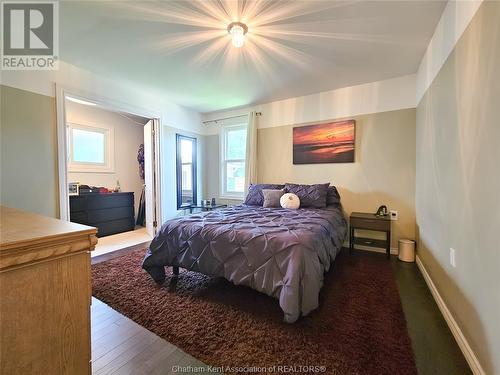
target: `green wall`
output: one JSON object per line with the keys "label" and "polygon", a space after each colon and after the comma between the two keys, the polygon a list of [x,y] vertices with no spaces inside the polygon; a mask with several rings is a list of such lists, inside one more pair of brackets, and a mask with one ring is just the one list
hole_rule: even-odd
{"label": "green wall", "polygon": [[59,217],[56,126],[55,103],[54,98],[1,85],[1,162],[0,201],[2,205],[54,217]]}
{"label": "green wall", "polygon": [[[416,183],[416,230],[419,236],[418,254],[445,302],[487,374],[500,374],[500,295],[499,291],[500,253],[498,234],[500,225],[500,2],[487,1],[483,3],[417,108]],[[450,248],[456,249],[456,268],[450,265]]]}

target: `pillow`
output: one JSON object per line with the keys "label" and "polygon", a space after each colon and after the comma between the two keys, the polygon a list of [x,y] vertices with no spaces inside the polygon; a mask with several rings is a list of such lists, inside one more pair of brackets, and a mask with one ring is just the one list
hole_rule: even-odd
{"label": "pillow", "polygon": [[271,189],[276,190],[283,189],[285,185],[275,184],[250,184],[247,195],[244,204],[254,206],[263,206],[264,198],[262,193],[262,189]]}
{"label": "pillow", "polygon": [[286,192],[293,193],[297,195],[300,200],[300,205],[304,208],[308,207],[317,208],[322,208],[326,207],[326,199],[329,183],[312,185],[296,184],[286,183],[285,188]]}
{"label": "pillow", "polygon": [[298,196],[292,193],[286,193],[281,197],[280,202],[281,207],[288,209],[298,209],[300,206],[300,200]]}
{"label": "pillow", "polygon": [[326,204],[328,206],[332,205],[336,205],[340,204],[340,196],[335,186],[330,186],[327,191]]}
{"label": "pillow", "polygon": [[262,189],[262,193],[264,198],[263,207],[280,207],[280,199],[285,193],[286,192],[282,189],[278,190],[268,189]]}

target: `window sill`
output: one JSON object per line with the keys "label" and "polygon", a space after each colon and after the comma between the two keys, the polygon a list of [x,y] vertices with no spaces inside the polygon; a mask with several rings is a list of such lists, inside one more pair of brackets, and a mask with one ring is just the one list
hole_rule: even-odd
{"label": "window sill", "polygon": [[114,169],[108,168],[87,168],[69,167],[68,169],[68,173],[85,173],[108,174],[112,174],[116,173]]}

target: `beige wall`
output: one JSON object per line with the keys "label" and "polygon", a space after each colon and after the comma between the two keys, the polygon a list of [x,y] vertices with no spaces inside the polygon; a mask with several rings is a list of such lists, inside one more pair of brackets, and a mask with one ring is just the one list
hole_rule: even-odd
{"label": "beige wall", "polygon": [[[356,120],[356,163],[292,165],[292,126],[283,126],[258,129],[258,183],[280,183],[291,182],[311,184],[316,183],[329,182],[339,188],[344,208],[348,214],[353,211],[375,212],[380,205],[385,204],[391,209],[399,211],[399,221],[393,222],[393,231],[392,246],[397,247],[398,238],[415,238],[415,212],[414,208],[415,190],[415,108],[351,117]],[[219,197],[219,135],[206,136],[206,155],[204,160],[206,173],[205,186],[205,197]],[[220,202],[235,204],[241,201],[225,201],[219,198]]]}
{"label": "beige wall", "polygon": [[78,104],[70,101],[66,101],[66,119],[68,123],[73,123],[82,125],[95,126],[103,125],[114,129],[114,173],[88,173],[68,172],[68,182],[79,182],[83,184],[94,186],[101,186],[109,188],[115,188],[118,180],[123,192],[134,192],[135,206],[135,213],[137,213],[144,180],[139,177],[139,165],[137,159],[137,152],[140,144],[144,143],[144,126],[116,113],[97,107]]}
{"label": "beige wall", "polygon": [[409,109],[352,117],[356,122],[356,163],[292,165],[292,126],[258,129],[258,182],[273,183],[292,182],[310,184],[328,182],[338,187],[344,208],[348,214],[353,211],[375,212],[380,205],[385,204],[389,209],[398,210],[400,220],[393,222],[393,231],[392,246],[397,248],[397,238],[414,238],[415,215],[414,210],[415,166],[415,109]]}
{"label": "beige wall", "polygon": [[[479,360],[486,374],[500,374],[500,291],[500,250],[498,238],[500,225],[500,2],[489,1],[483,3],[443,67],[418,106],[417,113],[417,141],[416,204],[417,229],[419,233],[418,254],[451,312]],[[449,253],[451,246],[456,250],[456,269],[449,264]]]}
{"label": "beige wall", "polygon": [[53,217],[58,217],[59,213],[58,194],[57,152],[55,103],[54,98],[1,85],[1,188],[0,195],[1,204],[12,207]]}
{"label": "beige wall", "polygon": [[[200,199],[207,199],[216,198],[218,201],[223,202],[219,197],[219,176],[220,170],[219,147],[219,135],[210,135],[205,137],[205,154],[203,158],[204,170],[206,171],[204,185],[204,194]],[[242,201],[235,201],[235,203],[239,203]]]}

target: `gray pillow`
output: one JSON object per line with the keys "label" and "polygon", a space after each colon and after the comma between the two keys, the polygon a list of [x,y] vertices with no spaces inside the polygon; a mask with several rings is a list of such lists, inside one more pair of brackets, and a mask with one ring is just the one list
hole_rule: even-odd
{"label": "gray pillow", "polygon": [[263,207],[281,207],[280,200],[280,199],[285,193],[284,189],[279,190],[269,189],[262,189],[262,193],[264,198]]}
{"label": "gray pillow", "polygon": [[262,189],[271,189],[275,190],[284,188],[284,185],[276,184],[250,184],[248,191],[244,204],[248,205],[257,206],[263,206],[264,198],[262,193]]}
{"label": "gray pillow", "polygon": [[294,193],[299,197],[300,201],[300,207],[303,208],[309,207],[316,208],[325,208],[326,206],[327,191],[330,183],[310,185],[285,183],[285,188],[286,192]]}

